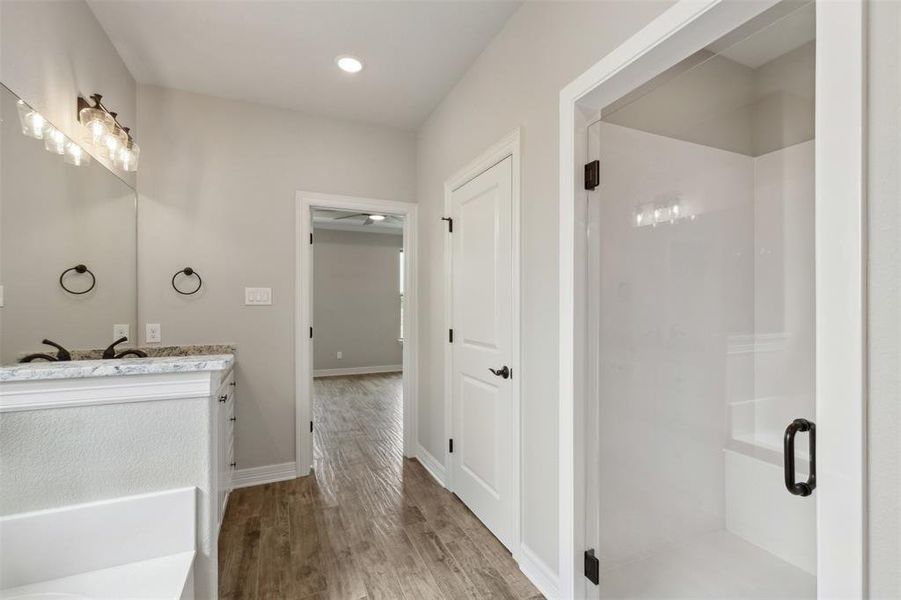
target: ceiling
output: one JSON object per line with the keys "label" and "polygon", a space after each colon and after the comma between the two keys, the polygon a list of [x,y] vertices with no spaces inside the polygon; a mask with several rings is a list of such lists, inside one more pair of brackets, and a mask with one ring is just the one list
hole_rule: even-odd
{"label": "ceiling", "polygon": [[[411,129],[422,123],[519,6],[519,1],[468,2],[452,1],[402,2],[377,0],[358,2],[248,0],[201,2],[158,0],[88,0],[89,5],[138,82],[368,123]],[[364,71],[353,75],[340,71],[335,64],[336,56],[355,55],[365,63]]]}
{"label": "ceiling", "polygon": [[353,211],[347,211],[320,209],[313,209],[313,229],[327,229],[345,231],[372,233],[384,233],[396,235],[403,235],[403,217],[391,217],[381,221],[363,224],[368,220],[366,214]]}

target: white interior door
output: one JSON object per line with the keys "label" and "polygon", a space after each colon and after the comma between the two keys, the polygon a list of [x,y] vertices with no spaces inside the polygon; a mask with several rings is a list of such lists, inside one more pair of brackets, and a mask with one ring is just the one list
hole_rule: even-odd
{"label": "white interior door", "polygon": [[453,191],[451,196],[452,238],[452,429],[453,449],[451,461],[453,491],[507,548],[511,547],[514,533],[513,510],[513,391],[512,380],[513,320],[512,157],[508,157]]}

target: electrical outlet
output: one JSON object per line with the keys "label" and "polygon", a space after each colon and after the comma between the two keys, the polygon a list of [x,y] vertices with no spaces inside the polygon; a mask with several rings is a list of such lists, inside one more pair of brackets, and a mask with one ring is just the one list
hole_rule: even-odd
{"label": "electrical outlet", "polygon": [[337,359],[340,360],[343,358],[343,353],[340,351],[338,351],[337,354]]}
{"label": "electrical outlet", "polygon": [[145,341],[148,343],[157,343],[161,342],[161,328],[160,324],[152,323],[146,323],[145,326]]}
{"label": "electrical outlet", "polygon": [[123,337],[129,337],[129,324],[114,324],[113,333],[113,341],[117,340]]}
{"label": "electrical outlet", "polygon": [[272,305],[272,292],[271,288],[245,287],[245,305]]}

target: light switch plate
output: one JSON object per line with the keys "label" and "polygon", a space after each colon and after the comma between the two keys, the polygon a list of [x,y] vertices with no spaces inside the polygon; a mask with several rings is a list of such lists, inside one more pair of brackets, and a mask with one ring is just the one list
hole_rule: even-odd
{"label": "light switch plate", "polygon": [[145,341],[148,343],[157,343],[161,342],[161,328],[160,324],[152,323],[145,323]]}
{"label": "light switch plate", "polygon": [[272,305],[272,288],[254,287],[245,287],[245,305]]}
{"label": "light switch plate", "polygon": [[113,341],[117,340],[123,337],[129,337],[129,324],[114,324],[113,333]]}
{"label": "light switch plate", "polygon": [[343,358],[343,352],[341,351],[337,351],[336,357],[339,361],[340,360]]}

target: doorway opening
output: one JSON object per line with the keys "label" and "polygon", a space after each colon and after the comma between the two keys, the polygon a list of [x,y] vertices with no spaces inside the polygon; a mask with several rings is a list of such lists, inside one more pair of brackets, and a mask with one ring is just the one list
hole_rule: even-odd
{"label": "doorway opening", "polygon": [[415,249],[416,205],[389,201],[299,192],[297,198],[297,252],[296,363],[297,476],[307,475],[317,464],[326,472],[339,463],[345,465],[357,460],[382,460],[384,468],[400,468],[402,456],[415,456],[415,372],[416,358]]}
{"label": "doorway opening", "polygon": [[800,598],[860,596],[864,588],[864,321],[863,161],[863,13],[861,4],[800,1],[749,3],[712,2],[705,6],[681,1],[563,90],[561,97],[561,595],[582,598],[710,597]]}

